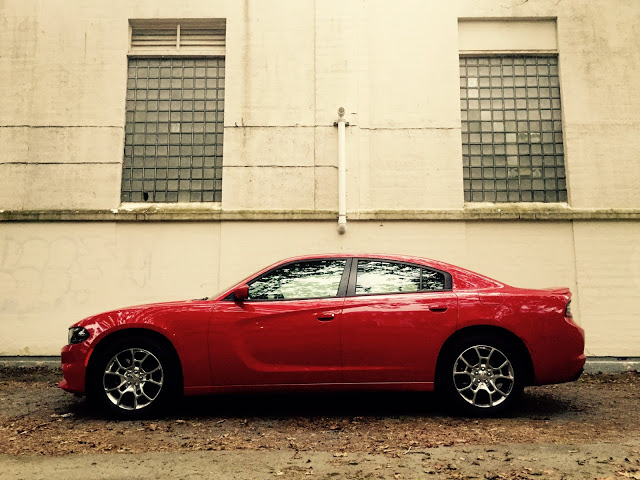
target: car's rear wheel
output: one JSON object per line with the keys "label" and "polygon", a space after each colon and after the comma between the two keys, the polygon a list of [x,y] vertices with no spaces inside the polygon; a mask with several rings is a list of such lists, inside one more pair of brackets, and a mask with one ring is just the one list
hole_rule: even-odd
{"label": "car's rear wheel", "polygon": [[501,338],[488,336],[474,336],[456,342],[445,354],[444,362],[439,371],[438,386],[450,406],[454,407],[456,411],[479,416],[497,415],[511,408],[521,395],[524,387],[524,369],[519,352]]}
{"label": "car's rear wheel", "polygon": [[129,337],[115,340],[99,351],[88,380],[90,396],[111,413],[121,418],[133,419],[151,416],[160,412],[176,394],[179,383],[176,363],[168,349],[158,341],[144,337]]}

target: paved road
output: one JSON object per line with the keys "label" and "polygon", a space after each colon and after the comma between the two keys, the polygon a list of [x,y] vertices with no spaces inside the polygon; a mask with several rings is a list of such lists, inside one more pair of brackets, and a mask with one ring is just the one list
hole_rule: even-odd
{"label": "paved road", "polygon": [[516,444],[487,447],[477,446],[434,448],[406,452],[396,456],[357,453],[335,454],[324,452],[295,452],[284,450],[264,452],[167,452],[160,453],[96,455],[92,454],[49,457],[40,456],[0,457],[0,477],[4,479],[55,480],[125,479],[213,479],[217,480],[246,479],[353,479],[367,478],[414,479],[527,479],[531,478],[562,479],[612,478],[621,479],[640,479],[638,457],[640,442],[622,444],[617,443],[569,445],[527,444]]}
{"label": "paved road", "polygon": [[576,382],[562,385],[528,388],[519,408],[505,418],[471,419],[451,416],[442,411],[432,395],[395,393],[362,394],[217,396],[186,400],[163,418],[129,422],[108,420],[84,401],[56,388],[59,372],[50,369],[0,370],[0,479],[160,479],[179,478],[246,479],[478,479],[482,480],[529,479],[575,479],[640,480],[640,375],[636,373],[587,376]]}

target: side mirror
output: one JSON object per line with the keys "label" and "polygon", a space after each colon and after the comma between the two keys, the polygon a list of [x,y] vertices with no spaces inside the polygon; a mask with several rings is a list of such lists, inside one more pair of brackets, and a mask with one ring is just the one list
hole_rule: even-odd
{"label": "side mirror", "polygon": [[237,287],[233,290],[233,294],[236,301],[241,302],[248,298],[249,291],[248,290],[248,285],[246,284],[242,284]]}

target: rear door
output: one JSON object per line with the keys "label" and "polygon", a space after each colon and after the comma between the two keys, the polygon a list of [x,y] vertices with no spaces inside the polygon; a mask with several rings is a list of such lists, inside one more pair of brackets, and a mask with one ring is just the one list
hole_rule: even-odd
{"label": "rear door", "polygon": [[441,345],[456,328],[458,307],[457,298],[451,289],[451,277],[448,273],[418,265],[390,260],[370,259],[354,259],[342,315],[342,356],[344,381],[348,383],[433,382],[436,361]]}

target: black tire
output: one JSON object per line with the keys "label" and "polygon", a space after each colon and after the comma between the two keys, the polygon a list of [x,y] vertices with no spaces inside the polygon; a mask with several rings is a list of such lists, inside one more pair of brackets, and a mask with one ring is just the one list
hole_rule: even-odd
{"label": "black tire", "polygon": [[436,387],[445,405],[456,413],[474,416],[496,416],[508,411],[518,400],[524,390],[526,371],[521,354],[505,338],[488,335],[474,335],[457,341],[446,350],[439,366]]}
{"label": "black tire", "polygon": [[178,365],[172,352],[159,341],[142,336],[132,336],[111,341],[97,352],[88,372],[87,383],[87,392],[89,399],[108,412],[112,416],[122,419],[132,419],[147,418],[160,414],[177,395],[180,384]]}

